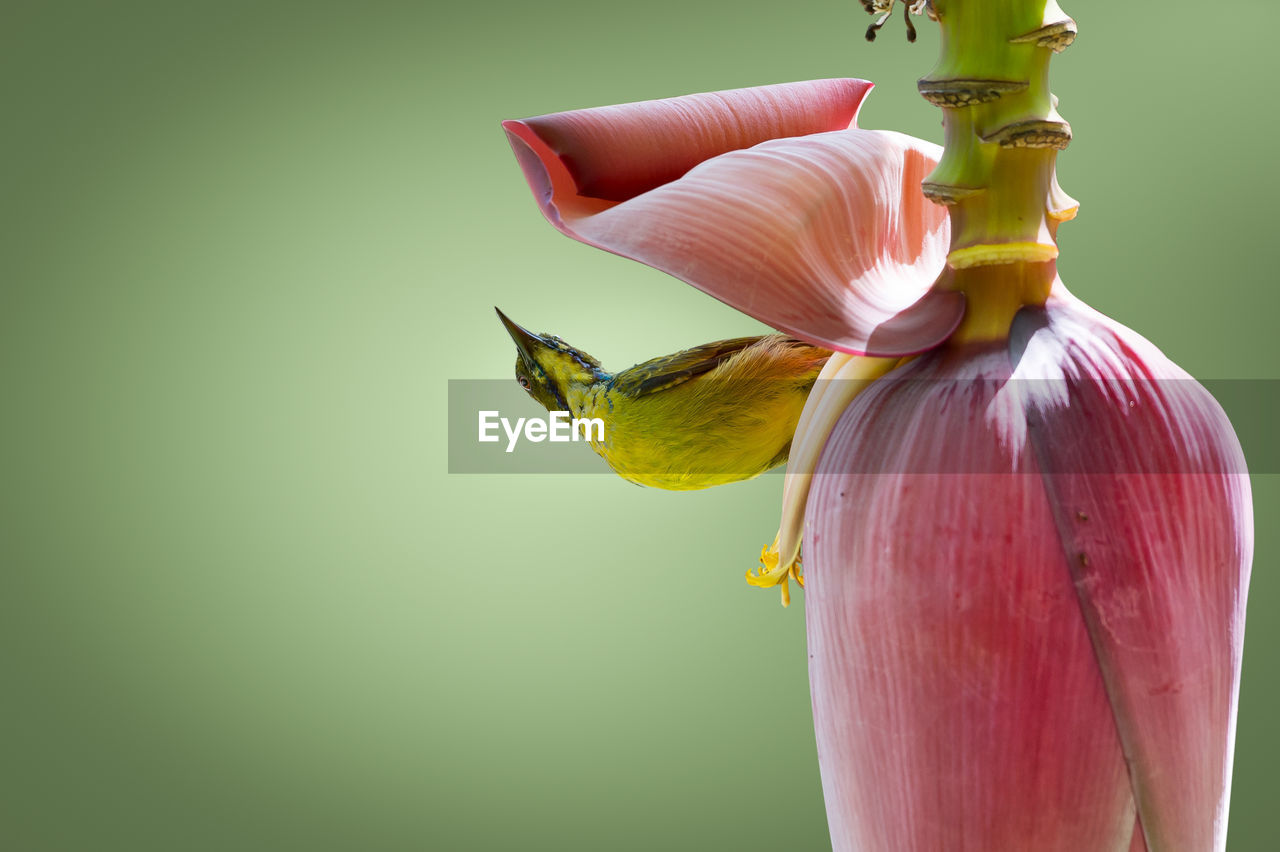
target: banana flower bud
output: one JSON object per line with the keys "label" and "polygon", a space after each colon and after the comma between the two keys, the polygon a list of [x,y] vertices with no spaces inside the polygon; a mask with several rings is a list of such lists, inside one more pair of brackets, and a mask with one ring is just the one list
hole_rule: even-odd
{"label": "banana flower bud", "polygon": [[754,583],[796,580],[803,539],[811,689],[824,796],[835,850],[1223,850],[1253,530],[1249,483],[1236,435],[1213,398],[1144,339],[1084,306],[1052,275],[1048,296],[1018,312],[1001,340],[952,339],[970,304],[951,284],[948,215],[922,195],[921,182],[940,159],[940,148],[897,133],[856,129],[853,119],[870,84],[857,80],[822,80],[563,113],[503,124],[546,220],[575,239],[656,267],[785,332],[836,351],[810,398],[793,442],[780,533]]}

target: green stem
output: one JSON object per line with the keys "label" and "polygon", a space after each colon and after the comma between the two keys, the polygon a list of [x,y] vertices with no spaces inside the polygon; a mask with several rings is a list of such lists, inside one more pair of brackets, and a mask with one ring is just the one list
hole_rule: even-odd
{"label": "green stem", "polygon": [[942,55],[935,69],[918,84],[922,95],[944,111],[945,147],[941,162],[922,184],[927,197],[949,208],[952,232],[948,262],[953,285],[967,294],[967,317],[957,336],[963,340],[1005,337],[1013,315],[1022,305],[1043,303],[1056,276],[1056,225],[1074,216],[1077,204],[1058,188],[1055,175],[1056,154],[1070,142],[1070,127],[1059,115],[1047,81],[1050,57],[1070,44],[1076,27],[1053,0],[933,0],[932,7],[942,30]]}

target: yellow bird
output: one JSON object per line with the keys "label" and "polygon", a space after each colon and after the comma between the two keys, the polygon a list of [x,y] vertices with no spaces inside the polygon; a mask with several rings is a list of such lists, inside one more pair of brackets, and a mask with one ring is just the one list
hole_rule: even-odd
{"label": "yellow bird", "polygon": [[647,361],[615,374],[604,370],[596,359],[552,335],[531,333],[495,309],[517,347],[516,380],[549,411],[568,411],[573,418],[598,418],[604,422],[603,437],[588,431],[593,449],[622,477],[636,483],[671,490],[692,490],[752,478],[785,462],[804,403],[831,351],[777,334],[718,341]]}

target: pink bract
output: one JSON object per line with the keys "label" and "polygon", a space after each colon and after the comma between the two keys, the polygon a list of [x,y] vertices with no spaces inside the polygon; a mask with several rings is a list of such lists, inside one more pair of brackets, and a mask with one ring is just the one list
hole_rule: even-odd
{"label": "pink bract", "polygon": [[946,212],[925,200],[919,184],[941,156],[939,147],[899,133],[853,129],[853,122],[870,83],[859,80],[820,80],[590,109],[504,123],[504,128],[542,212],[550,223],[570,237],[660,269],[779,329],[822,346],[854,353],[900,355],[926,350],[948,337],[963,315],[963,296],[932,285],[943,271],[950,232]]}

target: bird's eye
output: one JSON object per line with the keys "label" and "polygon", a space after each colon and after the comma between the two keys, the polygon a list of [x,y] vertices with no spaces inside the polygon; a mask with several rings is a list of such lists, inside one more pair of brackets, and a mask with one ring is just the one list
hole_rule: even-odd
{"label": "bird's eye", "polygon": [[531,385],[529,379],[526,377],[521,375],[516,377],[521,387],[527,391],[531,390]]}

